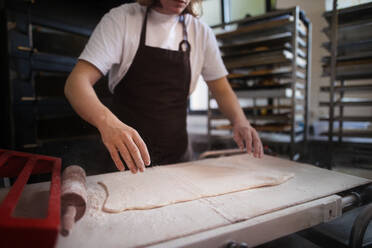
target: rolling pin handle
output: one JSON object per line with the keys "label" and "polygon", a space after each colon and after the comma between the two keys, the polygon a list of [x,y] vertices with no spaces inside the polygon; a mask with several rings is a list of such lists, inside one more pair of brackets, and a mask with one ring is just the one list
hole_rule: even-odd
{"label": "rolling pin handle", "polygon": [[63,217],[62,223],[62,227],[61,234],[64,236],[68,236],[71,231],[73,226],[75,222],[76,212],[76,207],[71,205],[66,208],[66,211]]}

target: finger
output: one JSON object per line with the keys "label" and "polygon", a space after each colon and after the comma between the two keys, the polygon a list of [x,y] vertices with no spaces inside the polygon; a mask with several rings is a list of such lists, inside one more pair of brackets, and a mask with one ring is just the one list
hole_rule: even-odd
{"label": "finger", "polygon": [[259,158],[263,158],[264,154],[264,151],[262,143],[261,145],[261,149]]}
{"label": "finger", "polygon": [[121,155],[128,167],[131,171],[133,174],[137,173],[137,168],[126,146],[122,142],[118,142],[117,146],[119,151]]}
{"label": "finger", "polygon": [[108,151],[109,149],[110,155],[116,166],[118,170],[123,171],[125,170],[125,168],[121,160],[120,159],[120,158],[117,151],[113,146],[111,146],[107,147]]}
{"label": "finger", "polygon": [[259,138],[257,133],[254,129],[252,135],[253,140],[254,152],[254,157],[256,158],[260,157],[261,150],[261,146]]}
{"label": "finger", "polygon": [[124,135],[125,142],[125,146],[126,146],[131,156],[135,163],[135,165],[140,171],[144,171],[145,167],[140,153],[138,148],[131,137],[126,135]]}
{"label": "finger", "polygon": [[239,149],[244,149],[244,145],[243,140],[239,134],[239,132],[235,132],[233,138],[237,145],[238,145]]}
{"label": "finger", "polygon": [[260,145],[261,149],[260,154],[260,158],[263,158],[264,154],[264,150],[263,145],[260,139]]}
{"label": "finger", "polygon": [[251,130],[247,129],[249,130],[244,131],[244,134],[243,135],[245,144],[247,151],[248,154],[251,154],[252,150],[252,137]]}
{"label": "finger", "polygon": [[261,158],[263,157],[264,151],[262,142],[257,131],[255,129],[254,132],[256,138],[258,142],[259,148],[258,157]]}
{"label": "finger", "polygon": [[138,133],[139,132],[135,132],[133,139],[139,150],[144,163],[145,163],[146,166],[150,165],[151,162],[149,153],[147,147],[145,143]]}

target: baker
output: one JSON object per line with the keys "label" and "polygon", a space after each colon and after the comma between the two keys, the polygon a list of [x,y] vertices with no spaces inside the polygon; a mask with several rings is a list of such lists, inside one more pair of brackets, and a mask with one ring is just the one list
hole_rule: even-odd
{"label": "baker", "polygon": [[[113,9],[103,17],[95,29],[65,85],[65,94],[74,109],[82,118],[96,127],[117,168],[121,171],[125,169],[122,158],[129,169],[134,173],[145,170],[145,166],[152,164],[168,164],[186,161],[191,158],[186,127],[186,114],[188,96],[194,89],[200,75],[202,75],[217,102],[222,113],[229,119],[233,126],[234,139],[238,146],[257,157],[263,157],[262,143],[256,131],[247,120],[226,78],[227,72],[222,60],[216,39],[211,29],[197,18],[195,10],[196,4],[200,4],[200,0],[137,0],[137,3],[125,4]],[[95,93],[93,85],[109,71],[109,87],[113,95],[113,106],[110,110],[102,104]]]}

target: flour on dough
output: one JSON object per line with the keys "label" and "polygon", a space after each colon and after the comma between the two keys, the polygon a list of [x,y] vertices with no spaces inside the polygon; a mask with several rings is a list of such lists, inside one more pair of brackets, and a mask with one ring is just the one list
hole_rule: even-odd
{"label": "flour on dough", "polygon": [[180,202],[190,201],[202,198],[221,195],[265,186],[273,186],[283,183],[293,177],[293,173],[282,172],[271,165],[266,165],[261,161],[250,156],[246,155],[202,160],[193,162],[175,165],[149,168],[146,172],[133,175],[129,172],[120,172],[103,175],[105,177],[98,183],[104,187],[107,193],[107,197],[103,207],[103,211],[113,213],[117,213],[128,210],[135,210],[150,209],[164,206]]}

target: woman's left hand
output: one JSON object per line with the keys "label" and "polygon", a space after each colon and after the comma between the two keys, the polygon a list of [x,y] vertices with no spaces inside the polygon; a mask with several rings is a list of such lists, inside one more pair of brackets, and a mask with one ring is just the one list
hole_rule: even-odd
{"label": "woman's left hand", "polygon": [[244,120],[234,123],[233,128],[233,137],[240,149],[242,149],[246,148],[248,154],[251,154],[253,148],[253,153],[254,157],[258,158],[262,158],[264,153],[263,150],[263,146],[258,134],[256,130],[252,127],[248,121],[249,120]]}

